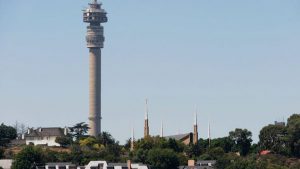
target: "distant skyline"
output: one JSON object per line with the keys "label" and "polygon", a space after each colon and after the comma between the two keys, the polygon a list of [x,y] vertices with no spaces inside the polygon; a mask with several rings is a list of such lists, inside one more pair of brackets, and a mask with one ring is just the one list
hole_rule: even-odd
{"label": "distant skyline", "polygon": [[[105,24],[105,41],[102,56],[102,129],[111,133],[113,137],[123,143],[130,138],[132,127],[135,127],[135,138],[142,138],[145,108],[145,99],[149,98],[149,123],[151,135],[160,135],[161,120],[164,122],[164,136],[193,131],[195,104],[198,109],[199,138],[207,138],[208,122],[210,121],[212,138],[227,136],[229,131],[239,128],[246,128],[252,132],[254,141],[258,141],[259,130],[264,126],[287,118],[294,113],[300,113],[300,47],[300,1],[296,0],[284,1],[280,0],[248,1],[231,0],[225,1],[214,1],[192,0],[185,1],[173,0],[154,0],[150,1],[128,0],[103,1],[103,7],[108,12],[109,22]],[[23,1],[8,1],[0,0],[0,123],[13,125],[17,121],[33,127],[70,126],[83,121],[88,123],[88,50],[85,43],[86,26],[82,21],[82,9],[87,6],[88,0],[40,1],[33,0]]]}

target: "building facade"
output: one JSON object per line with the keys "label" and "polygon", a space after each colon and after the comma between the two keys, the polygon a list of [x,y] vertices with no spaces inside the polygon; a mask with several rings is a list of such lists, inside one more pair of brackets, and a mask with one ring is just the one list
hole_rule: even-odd
{"label": "building facade", "polygon": [[55,146],[59,146],[61,145],[55,142],[55,141],[57,137],[67,136],[69,131],[70,130],[67,127],[63,128],[44,128],[32,129],[34,128],[28,129],[27,133],[26,133],[22,136],[26,143],[26,145],[31,145],[29,144],[38,145]]}

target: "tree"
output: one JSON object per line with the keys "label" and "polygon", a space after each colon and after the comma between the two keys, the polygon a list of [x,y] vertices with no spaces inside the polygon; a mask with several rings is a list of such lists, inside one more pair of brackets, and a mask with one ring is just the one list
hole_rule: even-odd
{"label": "tree", "polygon": [[220,147],[227,153],[232,151],[232,149],[234,145],[235,144],[233,140],[228,137],[221,137],[223,138],[219,138],[213,139],[211,141],[211,148]]}
{"label": "tree", "polygon": [[190,158],[196,157],[200,155],[201,151],[200,145],[199,143],[197,144],[191,144],[187,146],[186,145],[184,151],[186,155]]}
{"label": "tree", "polygon": [[16,130],[12,127],[11,126],[7,126],[2,123],[0,126],[0,146],[7,146],[8,143],[11,143],[9,142],[17,137],[17,135]]}
{"label": "tree", "polygon": [[14,161],[12,165],[12,169],[31,169],[35,168],[36,165],[43,165],[44,163],[44,158],[45,160],[41,147],[27,146],[24,148],[15,156]]}
{"label": "tree", "polygon": [[70,131],[72,135],[75,139],[77,141],[81,140],[79,139],[86,135],[87,133],[89,128],[88,125],[83,122],[79,123],[78,123],[74,125],[74,126],[70,128]]}
{"label": "tree", "polygon": [[21,123],[20,123],[17,121],[16,120],[14,127],[15,128],[18,135],[24,134],[26,131],[28,127],[26,128],[25,124]]}
{"label": "tree", "polygon": [[140,149],[136,150],[136,151],[134,155],[133,160],[133,161],[137,162],[146,163],[148,152],[150,150],[143,149]]}
{"label": "tree", "polygon": [[292,155],[296,157],[300,157],[300,114],[295,114],[289,117],[287,125],[287,130],[288,134],[290,147]]}
{"label": "tree", "polygon": [[4,156],[5,149],[4,148],[0,148],[0,158],[1,160]]}
{"label": "tree", "polygon": [[252,139],[251,140],[252,134],[252,133],[246,129],[238,129],[238,128],[234,130],[236,131],[232,131],[229,133],[229,137],[235,144],[235,148],[239,151],[240,155],[244,156],[247,155],[250,150]]}
{"label": "tree", "polygon": [[179,160],[176,154],[173,150],[169,149],[156,149],[158,148],[149,150],[148,154],[147,155],[147,162],[151,165],[153,169],[171,169],[178,168],[179,164]]}
{"label": "tree", "polygon": [[115,143],[115,139],[112,137],[110,133],[106,132],[102,132],[97,138],[97,142],[106,146],[109,145],[111,145]]}
{"label": "tree", "polygon": [[72,144],[73,141],[71,137],[69,136],[62,136],[60,137],[56,137],[55,142],[59,144],[60,144],[61,147],[66,147]]}
{"label": "tree", "polygon": [[[168,139],[168,141],[166,143],[166,148],[168,148],[174,150],[176,152],[183,152],[184,148],[184,146],[182,142],[177,141],[174,139]],[[161,140],[162,143],[164,140]]]}
{"label": "tree", "polygon": [[288,150],[287,149],[288,145],[287,140],[287,130],[285,126],[277,125],[269,125],[261,129],[259,136],[260,141],[259,142],[260,148],[266,150],[270,150],[276,153],[287,154]]}

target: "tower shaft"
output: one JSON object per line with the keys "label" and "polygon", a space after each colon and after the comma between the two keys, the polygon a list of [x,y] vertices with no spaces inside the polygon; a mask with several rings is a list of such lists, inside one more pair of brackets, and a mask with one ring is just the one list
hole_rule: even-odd
{"label": "tower shaft", "polygon": [[90,48],[89,53],[90,64],[89,73],[90,71],[89,92],[89,128],[90,126],[89,134],[93,136],[96,136],[101,133],[101,49],[99,48]]}
{"label": "tower shaft", "polygon": [[193,139],[193,144],[197,144],[198,142],[198,125],[194,125]]}
{"label": "tower shaft", "polygon": [[146,138],[150,136],[149,133],[149,121],[148,118],[149,120],[148,115],[148,110],[149,112],[148,107],[148,99],[146,99],[145,110],[145,114],[144,129],[144,138]]}
{"label": "tower shaft", "polygon": [[194,129],[193,134],[193,144],[197,144],[198,142],[198,123],[197,114],[197,110],[196,108],[194,120],[193,131]]}
{"label": "tower shaft", "polygon": [[89,94],[89,135],[94,136],[98,136],[101,132],[101,48],[103,48],[104,40],[104,29],[101,23],[107,22],[107,18],[106,14],[107,14],[105,10],[101,8],[102,4],[97,2],[97,0],[93,0],[89,5],[89,6],[83,13],[83,21],[90,24],[87,27],[87,33],[86,37],[87,47],[89,48],[90,66],[89,70],[90,74]]}
{"label": "tower shaft", "polygon": [[144,138],[150,137],[149,136],[149,124],[148,119],[145,119],[144,130]]}

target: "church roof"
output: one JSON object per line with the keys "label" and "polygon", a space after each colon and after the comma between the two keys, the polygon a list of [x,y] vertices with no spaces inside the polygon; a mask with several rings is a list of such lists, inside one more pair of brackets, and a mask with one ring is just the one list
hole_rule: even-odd
{"label": "church roof", "polygon": [[193,133],[186,133],[184,134],[180,134],[176,135],[166,136],[163,138],[169,139],[182,140],[186,138],[191,137],[189,136]]}

